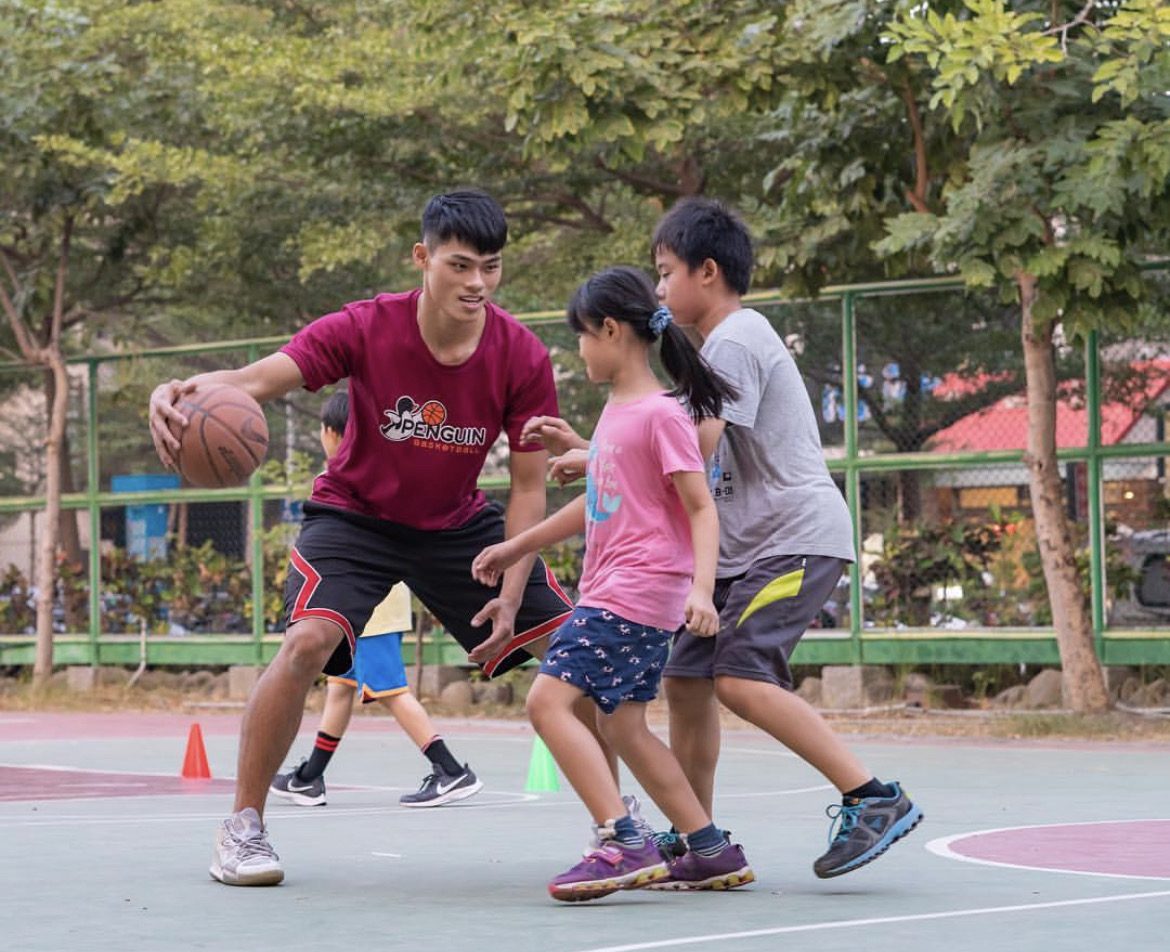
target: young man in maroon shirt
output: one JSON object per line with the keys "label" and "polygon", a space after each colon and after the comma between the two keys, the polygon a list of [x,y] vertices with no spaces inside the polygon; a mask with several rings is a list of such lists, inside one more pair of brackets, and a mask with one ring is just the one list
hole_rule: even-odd
{"label": "young man in maroon shirt", "polygon": [[[422,275],[421,289],[352,303],[307,325],[280,351],[240,369],[210,373],[157,386],[149,402],[152,438],[162,463],[173,467],[179,443],[173,433],[188,423],[174,404],[198,383],[222,382],[237,386],[262,403],[302,386],[313,391],[348,377],[352,412],[342,445],[314,486],[301,532],[290,554],[285,640],[250,697],[241,728],[235,811],[220,827],[210,875],[230,885],[275,885],[285,875],[261,819],[269,786],[298,731],[307,693],[320,672],[340,674],[350,666],[355,636],[393,584],[404,581],[490,677],[543,653],[549,636],[572,608],[543,563],[532,556],[508,570],[497,587],[482,586],[471,577],[470,565],[477,552],[540,521],[546,512],[546,452],[519,437],[526,419],[558,412],[548,352],[531,332],[489,300],[499,284],[507,225],[500,205],[481,191],[465,190],[436,196],[427,204],[413,258]],[[490,503],[476,485],[488,451],[501,431],[509,437],[511,489],[506,511]]]}

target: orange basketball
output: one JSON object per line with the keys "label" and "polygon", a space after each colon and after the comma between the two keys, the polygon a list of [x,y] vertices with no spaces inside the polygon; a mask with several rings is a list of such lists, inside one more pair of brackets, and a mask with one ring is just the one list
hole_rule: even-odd
{"label": "orange basketball", "polygon": [[177,456],[177,467],[187,483],[200,488],[219,488],[242,485],[264,460],[269,438],[267,422],[261,407],[250,395],[232,385],[211,383],[198,386],[196,390],[180,398],[175,406],[188,418],[188,425],[180,436],[181,445]]}
{"label": "orange basketball", "polygon": [[427,425],[436,426],[442,424],[446,418],[447,413],[444,405],[440,401],[432,400],[425,403],[420,409],[420,415],[422,419]]}

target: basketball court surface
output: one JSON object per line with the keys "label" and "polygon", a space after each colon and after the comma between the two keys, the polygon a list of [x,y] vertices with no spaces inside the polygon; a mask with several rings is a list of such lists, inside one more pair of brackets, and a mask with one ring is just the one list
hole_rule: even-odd
{"label": "basketball court surface", "polygon": [[[726,733],[717,791],[717,822],[744,845],[758,879],[730,893],[623,892],[589,903],[560,904],[547,897],[546,882],[576,861],[589,836],[588,816],[562,778],[559,790],[524,791],[534,736],[525,722],[443,720],[439,726],[457,755],[468,760],[486,786],[476,798],[435,809],[405,809],[396,800],[418,786],[428,764],[389,717],[356,717],[328,772],[328,806],[303,809],[271,799],[266,820],[287,875],[283,885],[270,888],[227,888],[207,876],[215,827],[231,808],[239,716],[218,714],[81,714],[0,712],[0,907],[6,948],[22,952],[230,949],[318,952],[342,948],[460,952],[629,952],[661,949],[784,952],[1023,950],[1162,952],[1170,947],[1170,744],[851,740],[854,750],[883,778],[899,779],[926,812],[922,825],[873,864],[834,880],[817,880],[810,866],[826,845],[833,792],[815,772],[755,731]],[[179,778],[191,724],[200,724],[213,780]],[[308,714],[290,760],[309,752],[316,718]],[[660,826],[660,811],[644,803],[648,819]],[[639,792],[626,774],[625,792]]]}

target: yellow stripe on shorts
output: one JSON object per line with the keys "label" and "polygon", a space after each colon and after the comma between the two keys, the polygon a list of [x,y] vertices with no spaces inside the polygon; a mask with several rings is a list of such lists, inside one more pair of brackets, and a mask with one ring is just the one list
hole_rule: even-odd
{"label": "yellow stripe on shorts", "polygon": [[751,614],[772,603],[787,598],[795,597],[801,591],[804,575],[803,567],[772,580],[760,590],[736,622],[738,628]]}

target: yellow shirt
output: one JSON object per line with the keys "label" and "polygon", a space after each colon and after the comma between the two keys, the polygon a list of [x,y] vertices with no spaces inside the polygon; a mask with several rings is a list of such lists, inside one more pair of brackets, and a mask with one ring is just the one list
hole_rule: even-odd
{"label": "yellow shirt", "polygon": [[375,607],[360,636],[364,637],[412,631],[411,596],[406,584],[399,583],[392,588],[385,599]]}

